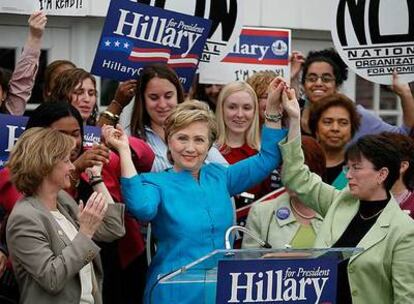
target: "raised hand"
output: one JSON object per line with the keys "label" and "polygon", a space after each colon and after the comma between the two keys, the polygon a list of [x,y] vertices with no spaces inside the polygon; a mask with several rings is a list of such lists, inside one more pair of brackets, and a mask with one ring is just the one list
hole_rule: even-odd
{"label": "raised hand", "polygon": [[73,163],[78,173],[85,171],[85,169],[95,166],[100,166],[109,162],[109,156],[110,150],[106,145],[102,144],[95,144],[89,149],[82,153],[79,158],[74,161]]}
{"label": "raised hand", "polygon": [[290,120],[295,119],[299,119],[300,117],[300,107],[297,99],[296,96],[295,90],[290,88],[285,88],[282,93],[282,105],[284,110],[288,115]]}
{"label": "raised hand", "polygon": [[108,206],[102,194],[100,193],[94,192],[90,197],[87,202],[85,206],[81,200],[79,207],[79,212],[78,216],[80,227],[79,231],[81,232],[90,238],[92,238],[94,234],[99,227],[102,222],[107,210]]}
{"label": "raised hand", "polygon": [[124,82],[121,82],[118,86],[117,91],[116,89],[114,100],[119,103],[122,107],[124,107],[129,104],[132,99],[135,95],[136,92],[137,80],[128,80]]}
{"label": "raised hand", "polygon": [[120,124],[117,124],[116,128],[112,127],[114,126],[104,125],[102,128],[102,135],[105,141],[109,146],[114,148],[118,150],[119,151],[123,149],[129,149],[129,143],[128,138],[126,134]]}
{"label": "raised hand", "polygon": [[269,86],[268,93],[268,97],[266,107],[266,113],[268,114],[272,114],[281,113],[282,111],[282,105],[281,107],[282,99],[282,94],[283,90],[287,87],[287,85],[285,81],[282,77],[275,77],[277,78],[273,79]]}
{"label": "raised hand", "polygon": [[42,11],[36,11],[29,17],[28,21],[29,25],[29,39],[37,39],[37,40],[42,38],[47,22],[47,18],[45,13]]}
{"label": "raised hand", "polygon": [[397,72],[395,70],[392,75],[392,83],[391,88],[398,96],[402,97],[402,96],[410,94],[411,96],[411,91],[410,87],[408,83],[403,83],[401,82]]}
{"label": "raised hand", "polygon": [[302,66],[305,60],[305,56],[299,51],[292,51],[292,53],[289,59],[291,66],[291,79],[297,79],[302,68]]}

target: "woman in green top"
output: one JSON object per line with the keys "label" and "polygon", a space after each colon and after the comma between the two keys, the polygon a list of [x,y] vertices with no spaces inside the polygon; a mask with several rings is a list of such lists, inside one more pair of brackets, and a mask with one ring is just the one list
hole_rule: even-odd
{"label": "woman in green top", "polygon": [[[283,248],[287,247],[298,248],[312,248],[318,230],[323,219],[319,214],[304,205],[294,193],[287,188],[281,195],[271,200],[258,202],[253,205],[249,213],[246,223],[246,228],[253,232],[262,239],[268,242],[274,248]],[[310,170],[323,178],[326,171],[324,152],[316,140],[308,136],[302,136],[302,146],[305,156],[305,163],[309,166]],[[247,235],[244,235],[242,248],[253,248],[258,247],[258,243]]]}
{"label": "woman in green top", "polygon": [[304,164],[300,141],[300,110],[294,92],[286,90],[283,94],[283,105],[289,116],[289,126],[288,141],[279,144],[283,158],[282,180],[286,187],[294,191],[305,204],[325,217],[315,240],[315,248],[359,247],[365,250],[338,264],[337,304],[396,303],[412,303],[414,298],[414,222],[399,206],[395,199],[390,193],[391,188],[399,176],[401,160],[397,147],[383,140],[380,135],[367,135],[360,138],[348,148],[345,154],[346,165],[345,169],[348,186],[340,191],[321,181],[320,177],[310,171]]}

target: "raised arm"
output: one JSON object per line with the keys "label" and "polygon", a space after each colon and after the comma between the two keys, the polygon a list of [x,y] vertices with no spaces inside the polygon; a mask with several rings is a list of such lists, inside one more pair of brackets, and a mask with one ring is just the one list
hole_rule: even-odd
{"label": "raised arm", "polygon": [[405,83],[401,83],[398,75],[395,71],[393,74],[393,81],[392,88],[395,93],[400,97],[403,115],[403,121],[404,125],[411,128],[414,127],[414,100],[409,84]]}
{"label": "raised arm", "polygon": [[102,126],[106,124],[115,126],[118,123],[119,117],[124,107],[125,107],[130,103],[132,99],[135,95],[137,83],[137,80],[129,80],[124,82],[120,82],[116,91],[114,98],[106,110],[99,118],[97,125]]}
{"label": "raised arm", "polygon": [[299,51],[292,51],[292,53],[289,59],[291,67],[290,82],[290,87],[294,89],[297,95],[299,94],[300,90],[300,80],[299,78],[301,69],[303,64],[305,60],[305,56]]}
{"label": "raised arm", "polygon": [[316,174],[312,173],[304,163],[304,157],[301,145],[300,114],[300,108],[293,89],[287,89],[282,93],[283,107],[289,118],[289,129],[287,142],[280,145],[283,160],[282,173],[282,181],[285,186],[296,193],[302,202],[324,216],[332,203],[335,196],[340,193],[335,188],[322,182],[321,178]]}
{"label": "raised arm", "polygon": [[128,138],[126,134],[123,130],[119,123],[115,128],[106,124],[102,128],[102,135],[105,140],[109,145],[117,150],[120,156],[121,168],[121,176],[127,178],[133,177],[138,174],[133,163],[132,158],[131,150],[130,150]]}
{"label": "raised arm", "polygon": [[8,94],[5,102],[5,106],[8,112],[13,115],[23,115],[28,101],[31,95],[35,79],[38,69],[41,44],[44,31],[47,21],[45,13],[40,11],[35,11],[29,18],[29,33],[22,53],[19,58],[10,80]]}
{"label": "raised arm", "polygon": [[102,133],[106,143],[111,147],[115,148],[119,152],[121,167],[121,189],[125,204],[134,217],[141,220],[149,221],[156,215],[159,204],[161,200],[159,190],[156,185],[154,185],[148,182],[144,182],[142,177],[138,174],[132,161],[131,152],[129,145],[128,138],[121,126],[118,124],[116,128],[106,125],[103,126]]}

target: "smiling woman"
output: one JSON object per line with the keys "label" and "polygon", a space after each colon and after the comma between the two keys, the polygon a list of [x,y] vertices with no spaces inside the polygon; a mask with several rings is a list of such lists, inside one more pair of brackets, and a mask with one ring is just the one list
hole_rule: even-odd
{"label": "smiling woman", "polygon": [[414,297],[414,277],[406,274],[414,272],[414,259],[412,253],[414,242],[414,222],[400,208],[390,192],[391,188],[399,176],[401,160],[397,148],[377,135],[368,135],[360,138],[346,150],[344,159],[346,163],[345,172],[350,185],[340,191],[325,183],[304,164],[304,158],[300,143],[300,109],[296,108],[289,111],[290,127],[287,142],[280,145],[283,158],[283,169],[282,180],[285,186],[296,193],[301,201],[324,217],[324,221],[318,233],[314,246],[315,248],[334,247],[358,247],[366,250],[338,264],[337,303],[410,303]]}
{"label": "smiling woman", "polygon": [[84,122],[89,125],[95,125],[98,113],[97,102],[96,80],[93,75],[82,69],[78,68],[73,68],[64,71],[56,77],[54,86],[51,90],[49,95],[46,101],[50,102],[63,101],[67,101],[77,109],[80,113]]}
{"label": "smiling woman", "polygon": [[110,242],[120,237],[125,233],[123,217],[124,206],[120,204],[108,204],[103,195],[95,192],[91,195],[85,204],[78,205],[63,189],[71,187],[71,171],[75,168],[71,161],[71,152],[75,146],[75,139],[55,129],[34,127],[25,131],[19,139],[11,152],[7,166],[10,170],[11,180],[24,197],[15,204],[7,223],[7,242],[21,295],[20,303],[102,303],[101,285],[103,277],[99,249],[95,241]]}
{"label": "smiling woman", "polygon": [[[236,164],[227,166],[212,163],[204,164],[208,149],[213,145],[217,136],[217,129],[214,115],[205,103],[193,100],[184,102],[175,108],[165,122],[165,134],[168,146],[168,156],[174,166],[162,172],[137,175],[133,165],[126,135],[119,125],[117,129],[109,126],[103,127],[103,134],[107,142],[119,151],[121,159],[121,169],[122,175],[121,184],[125,202],[132,214],[138,219],[152,222],[154,237],[157,241],[157,251],[150,265],[144,303],[198,303],[203,296],[203,289],[192,284],[157,285],[159,278],[217,249],[224,249],[224,233],[233,223],[233,208],[230,197],[244,191],[265,178],[279,163],[279,153],[276,144],[286,133],[280,129],[280,122],[267,122],[262,134],[264,142],[259,153]],[[268,106],[269,114],[275,114],[279,109],[279,100],[282,84],[274,80],[269,93]]]}
{"label": "smiling woman", "polygon": [[[216,115],[218,127],[218,134],[217,144],[221,153],[231,165],[258,153],[260,146],[259,107],[256,94],[250,85],[244,82],[239,82],[228,83],[221,91],[219,95],[216,110]],[[243,215],[238,212],[237,219],[239,224],[245,220],[246,207],[254,201],[271,191],[269,178],[264,181],[245,191],[249,194],[238,195],[235,197],[236,207],[239,211],[243,207]]]}
{"label": "smiling woman", "polygon": [[[304,89],[305,97],[307,102],[303,110],[301,123],[303,131],[310,133],[308,122],[310,108],[310,104],[315,104],[321,101],[321,100],[338,92],[343,82],[347,80],[348,74],[348,68],[334,49],[326,49],[318,51],[311,51],[303,64],[302,83]],[[414,126],[414,100],[409,86],[400,82],[397,74],[392,74],[393,82],[392,89],[400,98],[403,111],[403,118],[404,124],[401,126],[394,126],[385,122],[378,116],[357,103],[356,109],[361,118],[360,128],[355,133],[351,141],[356,143],[356,140],[364,135],[371,134],[377,134],[385,131],[403,134],[408,134],[409,128]]]}

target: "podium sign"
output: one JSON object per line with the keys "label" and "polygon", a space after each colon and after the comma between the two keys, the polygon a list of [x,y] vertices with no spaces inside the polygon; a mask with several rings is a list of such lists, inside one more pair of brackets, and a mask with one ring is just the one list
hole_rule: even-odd
{"label": "podium sign", "polygon": [[288,303],[335,303],[336,295],[336,289],[337,267],[338,260],[332,257],[326,258],[296,259],[263,259],[258,262],[258,260],[222,260],[218,262],[217,285],[216,304],[243,303],[263,303],[267,304]]}

